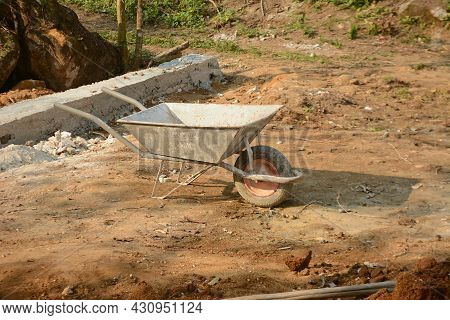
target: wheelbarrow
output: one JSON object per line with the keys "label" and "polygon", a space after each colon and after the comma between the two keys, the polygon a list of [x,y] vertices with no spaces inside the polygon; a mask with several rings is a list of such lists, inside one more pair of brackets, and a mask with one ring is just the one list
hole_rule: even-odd
{"label": "wheelbarrow", "polygon": [[[116,121],[126,128],[139,142],[140,148],[128,140],[96,116],[56,102],[55,107],[92,121],[140,156],[161,161],[151,194],[153,198],[164,199],[183,186],[191,184],[212,167],[221,167],[232,172],[236,188],[243,199],[257,206],[264,207],[274,207],[289,198],[293,183],[301,178],[302,173],[292,168],[288,160],[280,151],[268,146],[250,146],[252,142],[282,106],[274,105],[230,105],[208,104],[163,103],[148,109],[132,98],[106,88],[102,88],[103,92],[137,107],[140,111]],[[161,182],[163,166],[166,161],[173,161],[181,163],[176,187],[162,197],[154,197],[157,184]],[[185,161],[206,166],[182,182],[180,180]],[[235,154],[239,155],[233,166],[224,161]]]}

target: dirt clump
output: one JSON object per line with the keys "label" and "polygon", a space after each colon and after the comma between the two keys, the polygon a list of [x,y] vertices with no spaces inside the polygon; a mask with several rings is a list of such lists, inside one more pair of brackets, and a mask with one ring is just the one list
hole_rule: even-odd
{"label": "dirt clump", "polygon": [[286,259],[285,263],[290,270],[292,271],[299,272],[308,267],[311,260],[312,255],[312,251],[310,250],[306,252],[302,256],[298,256],[296,257],[292,255]]}
{"label": "dirt clump", "polygon": [[52,94],[53,92],[54,91],[48,89],[42,88],[32,88],[34,89],[15,90],[0,94],[0,108],[6,106],[10,104],[13,104],[24,100],[33,99],[37,98],[44,95]]}
{"label": "dirt clump", "polygon": [[450,260],[448,259],[439,263],[433,258],[426,257],[418,261],[414,270],[407,272],[400,273],[396,280],[397,282],[395,289],[390,293],[384,289],[367,298],[373,300],[435,300],[448,299],[450,292],[450,281],[449,277],[450,267]]}
{"label": "dirt clump", "polygon": [[398,223],[399,225],[404,226],[411,227],[411,228],[417,223],[415,219],[407,217],[401,217],[400,219],[399,217]]}

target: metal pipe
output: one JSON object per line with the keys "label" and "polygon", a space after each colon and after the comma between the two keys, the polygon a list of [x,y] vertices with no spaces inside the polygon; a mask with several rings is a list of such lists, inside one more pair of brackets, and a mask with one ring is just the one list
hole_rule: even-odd
{"label": "metal pipe", "polygon": [[248,162],[249,170],[252,171],[253,171],[254,167],[253,166],[253,151],[251,146],[249,142],[249,137],[246,137],[244,141],[245,141],[245,144],[248,157]]}
{"label": "metal pipe", "polygon": [[224,162],[222,162],[218,164],[218,165],[225,169],[230,171],[246,179],[248,179],[256,181],[265,181],[282,184],[286,183],[290,183],[294,182],[298,180],[302,177],[302,173],[296,170],[294,170],[295,176],[291,177],[283,177],[266,175],[254,174],[250,174],[231,165]]}
{"label": "metal pipe", "polygon": [[233,298],[230,300],[282,300],[280,299],[293,300],[315,299],[324,298],[330,298],[348,296],[353,296],[369,294],[383,288],[391,289],[395,287],[397,281],[385,281],[386,282],[348,286],[329,288],[313,289],[281,293],[253,295]]}
{"label": "metal pipe", "polygon": [[101,91],[118,99],[122,100],[131,104],[135,106],[142,111],[148,110],[141,104],[141,103],[134,99],[115,91],[109,89],[105,87],[103,87],[102,86]]}

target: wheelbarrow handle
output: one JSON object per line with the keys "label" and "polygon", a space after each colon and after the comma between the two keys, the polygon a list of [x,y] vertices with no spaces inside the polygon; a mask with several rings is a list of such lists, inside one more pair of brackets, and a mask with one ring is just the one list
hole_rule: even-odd
{"label": "wheelbarrow handle", "polygon": [[135,106],[142,111],[148,110],[147,109],[146,107],[136,100],[120,93],[109,89],[105,87],[102,87],[101,90],[103,92],[118,99],[122,100]]}
{"label": "wheelbarrow handle", "polygon": [[68,106],[60,103],[54,103],[54,107],[84,118],[93,122],[103,129],[109,133],[115,138],[124,144],[131,149],[134,153],[141,154],[140,149],[120,134],[99,118],[95,116],[85,112]]}

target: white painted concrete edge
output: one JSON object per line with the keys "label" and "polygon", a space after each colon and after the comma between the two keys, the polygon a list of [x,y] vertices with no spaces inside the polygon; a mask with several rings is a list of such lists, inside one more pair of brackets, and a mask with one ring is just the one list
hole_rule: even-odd
{"label": "white painted concrete edge", "polygon": [[0,109],[0,148],[10,144],[22,144],[28,141],[38,141],[46,138],[58,130],[64,130],[76,133],[94,128],[94,124],[52,107],[55,102],[63,103],[75,108],[91,113],[106,121],[110,121],[129,113],[132,109],[130,105],[101,92],[100,87],[106,87],[117,91],[142,102],[150,98],[168,94],[179,91],[188,91],[197,88],[209,89],[213,80],[223,76],[216,58],[193,54],[190,54],[157,67],[130,73],[103,81],[62,92],[12,104]]}

